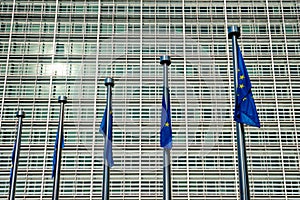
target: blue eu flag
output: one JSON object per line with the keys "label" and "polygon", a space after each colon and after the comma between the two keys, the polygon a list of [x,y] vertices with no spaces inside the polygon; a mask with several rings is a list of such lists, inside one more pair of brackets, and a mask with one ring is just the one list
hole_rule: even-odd
{"label": "blue eu flag", "polygon": [[[57,154],[58,143],[59,133],[59,126],[56,133],[56,138],[54,148],[53,159],[52,164],[53,162],[52,169],[52,179],[55,175],[55,170],[56,166],[57,162],[56,164]],[[64,137],[62,133],[62,148],[64,148]]]}
{"label": "blue eu flag", "polygon": [[[171,120],[170,101],[169,93],[169,89],[167,87],[167,100],[166,98],[165,100],[165,95],[163,95],[162,102],[161,121],[160,141],[161,148],[162,147],[166,149],[172,149],[172,133]],[[166,106],[166,99],[167,101],[168,107]]]}
{"label": "blue eu flag", "polygon": [[[106,155],[104,155],[104,156],[107,161],[108,165],[110,168],[113,167],[114,164],[112,150],[112,128],[113,116],[111,111],[109,115],[110,119],[110,122],[108,128],[108,139],[107,144]],[[100,129],[99,129],[101,133],[102,133],[104,137],[106,136],[107,114],[107,106],[103,115],[101,124],[100,125]]]}
{"label": "blue eu flag", "polygon": [[11,159],[12,163],[10,171],[10,186],[12,182],[12,180],[13,168],[15,163],[14,162],[15,156],[16,146],[16,142],[15,140],[14,146],[12,152]]}
{"label": "blue eu flag", "polygon": [[236,96],[235,105],[235,109],[234,118],[237,122],[250,125],[253,126],[260,127],[260,123],[258,115],[252,93],[251,88],[252,86],[247,71],[242,54],[238,45],[238,78]]}

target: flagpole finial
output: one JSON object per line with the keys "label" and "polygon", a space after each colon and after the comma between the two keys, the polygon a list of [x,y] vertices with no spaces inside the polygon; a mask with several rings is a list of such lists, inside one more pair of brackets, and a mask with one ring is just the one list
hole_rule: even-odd
{"label": "flagpole finial", "polygon": [[16,112],[16,117],[17,117],[20,118],[18,117],[24,118],[25,116],[25,112],[21,110],[20,110]]}
{"label": "flagpole finial", "polygon": [[58,96],[58,102],[61,103],[61,102],[66,103],[67,101],[67,97],[65,96]]}
{"label": "flagpole finial", "polygon": [[160,64],[163,64],[161,65],[166,64],[167,64],[168,67],[171,63],[171,61],[170,56],[166,55],[162,55],[164,56],[160,56]]}
{"label": "flagpole finial", "polygon": [[237,38],[239,38],[241,34],[240,33],[240,27],[239,27],[235,25],[234,25],[228,28],[228,36],[230,40],[234,34]]}
{"label": "flagpole finial", "polygon": [[104,82],[105,84],[105,86],[111,85],[113,87],[114,86],[114,82],[113,78],[106,78]]}

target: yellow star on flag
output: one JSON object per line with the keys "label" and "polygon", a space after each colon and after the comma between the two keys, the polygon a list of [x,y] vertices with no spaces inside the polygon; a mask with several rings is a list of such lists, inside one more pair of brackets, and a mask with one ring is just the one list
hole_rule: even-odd
{"label": "yellow star on flag", "polygon": [[240,78],[242,80],[246,77],[243,75],[241,75]]}
{"label": "yellow star on flag", "polygon": [[241,89],[245,87],[244,86],[243,84],[239,84],[241,85],[239,86]]}
{"label": "yellow star on flag", "polygon": [[169,127],[169,123],[167,121],[165,124],[166,127]]}
{"label": "yellow star on flag", "polygon": [[246,96],[244,99],[243,97],[243,101],[246,101],[247,100]]}

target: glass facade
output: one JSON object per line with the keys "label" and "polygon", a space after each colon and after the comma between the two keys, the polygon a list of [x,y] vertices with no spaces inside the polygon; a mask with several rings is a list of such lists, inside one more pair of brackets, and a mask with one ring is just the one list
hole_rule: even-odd
{"label": "glass facade", "polygon": [[15,137],[17,124],[16,111],[21,108],[27,113],[24,121],[16,193],[17,199],[51,199],[53,181],[51,177],[52,157],[59,112],[58,95],[65,95],[69,98],[65,108],[65,145],[62,162],[60,199],[101,199],[103,159],[103,137],[98,131],[105,105],[106,91],[103,78],[110,76],[116,80],[113,91],[114,131],[113,149],[115,165],[111,170],[111,200],[162,199],[162,150],[159,144],[160,118],[162,93],[162,67],[159,63],[159,55],[171,55],[172,62],[169,71],[173,132],[172,169],[172,191],[174,200],[223,199],[235,200],[239,198],[237,151],[233,111],[234,105],[231,42],[227,35],[227,26],[236,25],[242,27],[239,42],[253,86],[253,92],[261,122],[262,128],[245,127],[251,199],[260,200],[273,199],[300,199],[300,153],[299,149],[300,111],[300,4],[298,0],[165,0],[160,1],[146,0],[57,1],[1,0],[0,5],[0,80],[1,115],[0,120],[0,152],[1,156],[0,175],[0,199],[7,198],[9,190],[10,159]]}

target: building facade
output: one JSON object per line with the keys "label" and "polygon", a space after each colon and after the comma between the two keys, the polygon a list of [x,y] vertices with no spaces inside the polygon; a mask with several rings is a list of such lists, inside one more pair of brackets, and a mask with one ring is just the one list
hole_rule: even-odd
{"label": "building facade", "polygon": [[241,36],[239,42],[252,83],[252,88],[262,128],[245,127],[250,189],[252,200],[300,199],[300,153],[299,149],[300,111],[300,33],[300,4],[298,0],[155,0],[121,0],[80,1],[40,0],[36,1],[22,0],[0,0],[1,27],[0,48],[0,96],[1,100],[0,137],[1,160],[0,173],[0,199],[7,198],[9,190],[10,158],[15,138],[17,123],[15,113],[19,108],[25,111],[16,195],[16,199],[51,199],[53,182],[51,178],[52,158],[59,113],[58,95],[64,95],[69,98],[65,108],[65,146],[63,150],[60,199],[100,199],[102,190],[103,140],[99,127],[105,106],[106,90],[104,78],[113,77],[115,81],[113,92],[114,133],[113,146],[115,165],[111,170],[111,199],[146,200],[162,199],[162,150],[159,144],[160,118],[162,94],[162,67],[159,63],[159,55],[171,55],[172,63],[169,67],[169,81],[171,100],[173,135],[173,148],[171,153],[172,195],[174,200],[222,199],[235,200],[239,198],[237,153],[235,129],[233,118],[234,99],[231,42],[227,35],[227,27],[234,25],[241,27]]}

